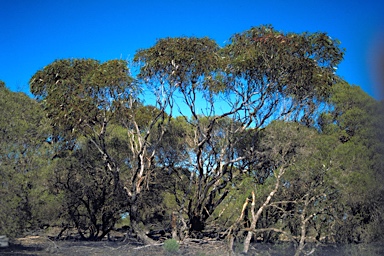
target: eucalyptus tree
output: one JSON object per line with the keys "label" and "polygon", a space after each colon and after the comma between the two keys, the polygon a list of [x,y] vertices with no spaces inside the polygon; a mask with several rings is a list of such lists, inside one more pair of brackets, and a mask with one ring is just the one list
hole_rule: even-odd
{"label": "eucalyptus tree", "polygon": [[340,197],[338,206],[335,210],[338,221],[334,228],[334,239],[340,242],[368,242],[382,238],[383,228],[382,222],[384,202],[382,197],[383,191],[383,156],[384,152],[383,131],[383,104],[372,98],[356,86],[352,86],[344,82],[334,86],[330,100],[334,107],[332,111],[322,114],[320,121],[320,126],[323,133],[335,137],[337,142],[336,146],[333,152],[333,164],[337,170],[333,174],[334,179],[338,180],[338,185]]}
{"label": "eucalyptus tree", "polygon": [[328,97],[330,88],[338,78],[333,74],[336,67],[342,59],[344,53],[339,47],[339,42],[331,38],[325,33],[306,33],[300,34],[279,32],[268,26],[260,26],[233,36],[227,46],[220,48],[212,39],[188,37],[159,39],[153,47],[138,51],[134,60],[141,65],[139,77],[144,82],[162,91],[165,95],[169,93],[180,98],[183,102],[176,102],[180,116],[184,117],[192,131],[186,138],[189,148],[188,152],[190,161],[184,163],[184,168],[190,170],[190,186],[188,198],[188,206],[181,210],[187,213],[190,231],[200,231],[204,229],[207,220],[228,194],[228,186],[235,172],[249,172],[251,167],[248,163],[257,161],[257,151],[250,145],[242,152],[236,152],[235,146],[243,139],[241,135],[251,128],[256,131],[274,119],[286,118],[295,119],[308,123],[315,111],[317,106]]}
{"label": "eucalyptus tree", "polygon": [[[258,160],[253,167],[259,172],[249,172],[247,176],[240,179],[238,189],[231,192],[232,199],[226,202],[226,211],[236,212],[237,219],[228,221],[226,233],[230,242],[230,247],[232,249],[235,241],[244,243],[243,252],[247,254],[251,240],[256,239],[266,242],[276,242],[279,238],[290,239],[298,244],[298,253],[302,252],[305,244],[309,236],[307,231],[313,229],[313,217],[319,217],[333,201],[330,196],[333,191],[331,183],[324,182],[326,174],[326,165],[330,159],[318,154],[326,152],[318,149],[319,145],[329,146],[316,129],[307,127],[297,122],[274,121],[258,132],[258,137],[255,151],[259,151]],[[233,207],[240,203],[244,203],[242,207]]]}
{"label": "eucalyptus tree", "polygon": [[38,71],[30,80],[31,91],[43,105],[53,128],[54,132],[50,140],[57,145],[56,159],[72,159],[74,163],[58,160],[57,169],[64,173],[64,177],[59,177],[58,185],[71,195],[67,214],[79,230],[80,235],[84,238],[93,239],[100,239],[110,231],[116,221],[122,213],[129,213],[132,229],[139,234],[140,239],[147,240],[139,225],[139,197],[151,178],[153,173],[152,165],[157,143],[162,139],[164,120],[170,117],[164,113],[169,102],[157,96],[156,106],[150,107],[144,107],[138,98],[140,89],[130,75],[126,61],[118,60],[111,60],[103,63],[90,59],[75,59],[71,60],[58,60]]}
{"label": "eucalyptus tree", "polygon": [[[333,163],[340,160],[332,158],[332,153],[337,144],[334,137],[322,134],[314,128],[309,128],[298,123],[278,122],[267,127],[269,135],[266,139],[270,147],[272,159],[282,159],[278,165],[279,170],[283,169],[284,174],[281,178],[279,188],[275,192],[273,200],[263,209],[266,219],[254,227],[256,232],[275,232],[280,237],[294,241],[297,245],[296,255],[301,255],[308,246],[308,242],[318,242],[330,237],[332,233],[331,228],[335,223],[334,210],[338,202],[338,193],[337,182],[332,175],[338,171]],[[258,210],[264,207],[260,206]]]}
{"label": "eucalyptus tree", "polygon": [[[252,219],[244,246],[244,252],[248,247],[252,233],[273,232],[286,239],[290,239],[298,243],[296,255],[302,255],[309,246],[307,242],[370,242],[381,238],[382,230],[381,221],[383,217],[381,213],[383,208],[382,193],[382,173],[380,168],[382,164],[383,144],[379,137],[382,132],[379,128],[382,121],[381,104],[362,92],[360,88],[343,83],[333,85],[329,101],[333,104],[330,112],[322,114],[319,127],[308,128],[297,123],[273,122],[264,129],[265,136],[261,140],[260,145],[270,145],[269,149],[262,146],[262,151],[273,164],[274,176],[267,178],[267,182],[274,181],[275,187],[266,187],[269,194],[260,196],[266,201],[252,199],[252,204],[250,212]],[[280,177],[280,187],[277,186],[279,180],[275,173],[283,168],[284,175]],[[259,191],[265,186],[258,185],[254,190]],[[266,214],[264,222],[260,215],[262,211]],[[264,240],[269,237],[264,235]]]}
{"label": "eucalyptus tree", "polygon": [[58,216],[55,211],[57,198],[49,193],[49,188],[48,181],[51,174],[48,160],[52,155],[52,148],[46,141],[51,131],[47,120],[41,107],[33,100],[23,93],[15,93],[6,88],[4,83],[0,81],[0,196],[1,200],[0,213],[0,233],[13,237],[22,235],[24,231],[31,230],[50,223]]}
{"label": "eucalyptus tree", "polygon": [[[218,47],[214,41],[207,38],[200,39],[196,38],[169,38],[159,40],[154,47],[146,50],[142,50],[137,53],[135,57],[136,61],[142,64],[139,76],[143,82],[159,88],[164,92],[169,92],[173,94],[176,90],[180,93],[189,112],[193,117],[193,121],[184,113],[186,119],[191,127],[192,133],[185,140],[191,144],[189,153],[197,155],[197,166],[195,167],[189,162],[185,163],[185,168],[195,172],[194,167],[198,174],[201,189],[204,181],[204,176],[203,157],[202,155],[205,142],[200,143],[194,153],[194,148],[199,139],[204,140],[201,136],[205,135],[202,127],[199,123],[198,108],[196,105],[196,94],[206,89],[209,84],[202,82],[203,77],[217,69],[221,58],[218,54]],[[197,214],[192,209],[188,216],[194,224],[193,229],[201,229]],[[203,196],[202,189],[196,199],[200,201],[199,203],[202,208],[202,201],[207,199],[207,190]],[[181,106],[179,106],[179,111],[182,111]],[[208,129],[212,130],[212,125]],[[191,179],[195,179],[192,174]],[[204,95],[206,98],[210,95]],[[195,223],[194,219],[198,220]],[[211,106],[213,108],[213,101]]]}
{"label": "eucalyptus tree", "polygon": [[[103,63],[90,59],[73,59],[71,60],[57,60],[35,73],[30,80],[30,90],[42,104],[53,129],[52,137],[48,139],[56,146],[56,160],[57,186],[66,193],[68,217],[72,220],[81,235],[84,239],[89,229],[88,239],[100,239],[109,232],[117,218],[120,210],[107,205],[111,200],[124,207],[126,199],[119,195],[124,194],[123,185],[120,179],[120,166],[110,153],[110,149],[107,142],[108,128],[113,119],[128,100],[135,96],[135,88],[132,83],[132,78],[128,75],[127,62],[114,60]],[[94,180],[93,187],[88,185],[87,179]],[[105,176],[108,183],[101,184]],[[83,155],[81,151],[88,151],[88,155]],[[82,220],[85,215],[86,221]]]}

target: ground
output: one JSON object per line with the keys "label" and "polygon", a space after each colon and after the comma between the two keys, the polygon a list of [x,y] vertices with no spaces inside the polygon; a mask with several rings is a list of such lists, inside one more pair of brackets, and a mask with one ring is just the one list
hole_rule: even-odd
{"label": "ground", "polygon": [[[226,241],[200,240],[191,240],[181,245],[178,251],[172,253],[166,250],[165,246],[160,241],[157,245],[145,246],[132,239],[125,239],[125,241],[106,241],[95,242],[81,241],[73,239],[65,240],[52,240],[46,235],[31,235],[23,238],[12,239],[9,248],[0,248],[0,255],[9,256],[33,256],[46,256],[50,255],[65,256],[106,256],[139,256],[143,255],[148,256],[152,255],[161,256],[185,255],[190,256],[194,255],[199,256],[211,256],[240,255],[241,249],[241,243],[236,246],[237,253],[231,254],[228,250]],[[343,256],[344,255],[384,255],[384,243],[369,245],[349,245],[347,246],[325,245],[318,246],[311,255]],[[294,255],[294,247],[290,244],[272,244],[253,243],[248,255],[272,255],[277,256]]]}
{"label": "ground", "polygon": [[9,248],[0,248],[0,255],[10,255],[14,256],[29,255],[44,256],[48,255],[69,256],[74,256],[78,255],[85,256],[102,256],[106,255],[113,256],[122,256],[157,255],[161,256],[176,255],[193,255],[206,256],[210,255],[214,256],[225,255],[229,255],[226,248],[226,244],[222,242],[193,243],[193,242],[186,244],[180,246],[178,252],[174,253],[170,253],[164,248],[163,243],[151,246],[145,246],[134,241],[117,242],[107,241],[94,242],[67,240],[54,241],[42,236],[27,236],[29,237],[14,239]]}

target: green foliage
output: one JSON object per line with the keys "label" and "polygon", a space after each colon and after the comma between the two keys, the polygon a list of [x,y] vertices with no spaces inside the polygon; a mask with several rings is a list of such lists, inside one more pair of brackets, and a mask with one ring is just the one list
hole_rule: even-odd
{"label": "green foliage", "polygon": [[167,126],[167,128],[162,138],[162,140],[158,148],[156,156],[159,166],[170,167],[183,166],[180,164],[187,160],[188,156],[188,150],[190,149],[192,137],[193,135],[191,131],[191,128],[186,121],[186,120],[181,117],[171,118]]}
{"label": "green foliage", "polygon": [[[187,148],[173,142],[168,144],[186,155],[183,167],[197,174],[190,186],[189,193],[188,214],[192,229],[200,230],[204,228],[205,222],[229,193],[229,185],[238,171],[255,170],[262,161],[266,165],[262,169],[266,172],[259,175],[260,182],[270,175],[271,165],[266,159],[261,160],[254,149],[259,145],[246,144],[244,149],[243,142],[258,142],[257,134],[259,129],[272,119],[279,119],[290,113],[290,120],[299,120],[309,125],[318,106],[330,95],[331,86],[338,80],[333,71],[343,58],[343,51],[339,47],[339,42],[322,33],[286,34],[276,31],[270,26],[253,27],[242,33],[234,35],[228,45],[220,49],[215,42],[207,38],[169,38],[158,40],[155,45],[147,49],[138,51],[135,56],[135,61],[141,65],[139,77],[143,83],[149,84],[156,88],[159,95],[165,91],[169,92],[165,98],[168,102],[174,102],[173,93],[179,93],[188,110],[180,113],[188,123],[190,133],[181,132],[186,135]],[[197,97],[202,94],[206,108],[200,113]],[[250,141],[246,137],[246,130],[252,126],[256,132]],[[174,161],[184,160],[166,157]],[[174,129],[175,134],[180,133]]]}
{"label": "green foliage", "polygon": [[163,245],[165,250],[169,253],[174,254],[172,253],[177,253],[179,249],[180,246],[177,240],[173,239],[168,239],[164,241],[164,245]]}
{"label": "green foliage", "polygon": [[82,237],[91,240],[98,240],[102,238],[112,229],[116,222],[120,219],[120,215],[127,210],[127,200],[124,192],[117,181],[113,173],[103,167],[104,163],[98,152],[92,147],[92,143],[88,142],[71,153],[70,156],[56,160],[55,175],[56,180],[54,185],[56,189],[62,192],[64,196],[63,201],[63,216],[67,223],[73,223]]}
{"label": "green foliage", "polygon": [[330,85],[334,83],[337,78],[334,74],[334,68],[339,64],[343,57],[343,52],[339,47],[340,43],[336,40],[332,39],[325,33],[305,33],[301,34],[291,33],[284,33],[277,31],[272,26],[260,26],[232,36],[231,42],[223,50],[231,59],[232,64],[231,71],[234,75],[245,79],[249,83],[253,82],[257,85],[262,86],[267,86],[269,92],[280,92],[282,95],[291,97],[295,100],[300,101],[305,99],[326,99],[329,94]]}
{"label": "green foliage", "polygon": [[[212,39],[206,38],[183,37],[181,38],[167,38],[158,40],[154,46],[148,49],[138,51],[133,59],[137,62],[144,63],[140,70],[139,78],[145,79],[158,76],[169,81],[175,87],[198,86],[198,80],[204,77],[207,81],[203,87],[212,87],[210,73],[218,70],[222,64],[222,58],[218,55],[219,47]],[[219,88],[211,88],[210,89],[216,90]]]}
{"label": "green foliage", "polygon": [[[53,129],[52,141],[56,147],[55,176],[54,186],[59,192],[64,194],[64,218],[74,224],[82,238],[97,240],[102,238],[110,231],[122,212],[126,211],[127,199],[120,177],[120,162],[127,162],[125,156],[121,155],[121,150],[127,150],[127,143],[126,136],[122,137],[122,132],[117,121],[127,109],[129,102],[134,100],[136,89],[131,78],[128,73],[127,62],[119,60],[111,60],[103,63],[90,59],[74,59],[72,60],[58,60],[38,71],[30,80],[31,91],[42,104]],[[126,169],[122,168],[123,174],[126,174]]]}
{"label": "green foliage", "polygon": [[[178,234],[203,231],[210,223],[222,232],[238,221],[240,210],[255,191],[255,205],[263,208],[255,228],[265,230],[256,234],[266,241],[275,241],[283,237],[297,239],[304,234],[306,239],[327,240],[337,242],[369,242],[382,238],[384,218],[383,186],[384,146],[384,104],[374,100],[357,87],[341,81],[334,73],[344,54],[339,41],[331,38],[325,33],[283,33],[270,26],[259,26],[234,35],[222,49],[212,39],[189,37],[159,39],[153,47],[137,51],[134,60],[141,67],[137,82],[130,76],[126,61],[112,60],[103,63],[90,59],[57,60],[38,71],[30,80],[31,92],[37,97],[37,102],[20,93],[11,93],[0,80],[0,190],[0,232],[12,237],[20,235],[26,230],[49,224],[63,223],[75,226],[83,238],[99,240],[116,225],[130,224],[132,228],[169,228],[171,212],[179,211],[186,220],[178,221]],[[240,241],[251,222],[252,216],[249,203],[237,227]],[[144,105],[137,99],[140,92],[138,85],[142,86],[157,99],[154,105]],[[177,240],[169,239],[164,242],[164,251],[175,253],[180,249]],[[269,205],[262,206],[277,184],[278,188]],[[174,117],[173,105],[178,107],[180,116]],[[326,112],[319,114],[318,106],[326,106]],[[130,218],[121,219],[121,215],[128,213]]]}
{"label": "green foliage", "polygon": [[127,63],[120,60],[113,60],[100,64],[98,61],[90,59],[75,59],[71,60],[58,60],[38,71],[30,80],[30,85],[31,91],[43,105],[54,129],[55,133],[57,139],[65,138],[68,142],[80,135],[86,136],[98,129],[102,128],[104,122],[109,120],[113,114],[119,110],[129,97],[134,96],[135,90],[132,84],[132,79],[128,74]]}
{"label": "green foliage", "polygon": [[[40,106],[26,95],[21,93],[16,93],[10,92],[5,86],[0,89],[0,126],[0,197],[2,201],[0,208],[0,232],[12,237],[19,236],[25,231],[53,221],[58,214],[50,211],[55,204],[48,203],[57,201],[54,196],[49,194],[49,177],[51,173],[47,159],[51,158],[53,152],[51,146],[46,141],[50,133],[49,125]],[[51,212],[52,214],[46,216],[46,212]]]}
{"label": "green foliage", "polygon": [[382,127],[383,113],[381,110],[381,103],[376,101],[370,97],[359,88],[355,86],[351,86],[346,83],[340,83],[333,88],[331,101],[334,105],[334,110],[327,115],[333,117],[333,119],[328,119],[322,126],[324,131],[334,137],[339,141],[334,146],[332,161],[333,164],[332,173],[329,178],[335,180],[337,186],[340,191],[340,198],[339,205],[342,209],[339,218],[343,219],[342,226],[338,235],[341,240],[350,242],[357,241],[371,241],[379,238],[383,232],[382,215],[384,204],[382,198],[383,188],[382,184],[384,180],[382,172],[384,147],[382,136]]}
{"label": "green foliage", "polygon": [[[237,180],[233,184],[233,189],[231,189],[227,197],[223,201],[217,208],[217,209],[213,214],[210,219],[215,220],[216,224],[224,228],[228,228],[235,222],[239,215],[243,205],[248,198],[252,191],[256,186],[255,182],[254,177],[242,177]],[[262,194],[263,186],[259,186],[257,191],[261,194],[258,194],[258,198],[261,198]]]}

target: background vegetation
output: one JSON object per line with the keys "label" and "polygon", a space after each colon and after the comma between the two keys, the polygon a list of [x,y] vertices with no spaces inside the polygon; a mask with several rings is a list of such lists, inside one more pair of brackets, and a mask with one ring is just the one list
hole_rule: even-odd
{"label": "background vegetation", "polygon": [[282,33],[269,26],[262,26],[234,35],[226,46],[221,48],[210,38],[162,38],[151,48],[139,50],[133,61],[140,71],[133,76],[124,60],[111,60],[103,63],[89,59],[57,60],[35,73],[30,80],[30,87],[35,99],[8,90],[3,82],[0,86],[0,199],[0,233],[13,237],[22,236],[28,231],[56,225],[63,229],[75,228],[82,239],[102,240],[121,222],[129,222],[131,234],[146,243],[153,243],[153,232],[163,230],[171,239],[206,238],[226,239],[231,249],[241,242],[243,251],[247,252],[251,241],[273,242],[290,241],[297,245],[296,255],[300,255],[317,243],[368,243],[383,239],[384,183],[383,103],[368,96],[359,87],[350,85],[335,75],[336,66],[342,61],[343,53],[338,41],[330,38],[326,33]]}

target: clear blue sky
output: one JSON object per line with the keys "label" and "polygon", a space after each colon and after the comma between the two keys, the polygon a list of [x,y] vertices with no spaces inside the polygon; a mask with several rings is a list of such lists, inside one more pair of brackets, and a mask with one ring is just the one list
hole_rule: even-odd
{"label": "clear blue sky", "polygon": [[102,61],[119,58],[126,59],[132,58],[138,49],[152,46],[158,38],[181,36],[207,36],[214,39],[222,46],[234,34],[262,24],[271,24],[278,30],[285,32],[327,32],[331,37],[339,39],[346,50],[345,59],[338,69],[338,74],[351,84],[360,86],[371,96],[378,98],[374,82],[370,75],[372,68],[370,64],[377,55],[374,47],[380,37],[384,38],[384,0],[357,1],[353,0],[283,0],[279,1],[239,0],[223,0],[219,1],[201,0],[189,1],[177,0],[133,1],[103,0],[0,0],[0,77],[12,91],[21,91],[29,93],[28,81],[35,72],[56,59],[67,58],[93,58]]}

